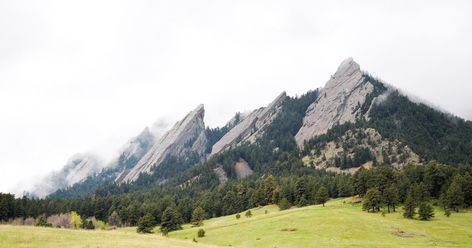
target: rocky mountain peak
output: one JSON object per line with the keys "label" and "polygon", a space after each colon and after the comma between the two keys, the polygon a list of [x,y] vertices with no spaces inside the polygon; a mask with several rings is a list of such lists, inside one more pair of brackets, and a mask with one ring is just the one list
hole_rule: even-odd
{"label": "rocky mountain peak", "polygon": [[157,139],[153,146],[138,162],[130,171],[125,174],[120,174],[116,181],[118,183],[135,181],[141,173],[150,173],[152,168],[159,165],[167,156],[171,156],[180,157],[190,155],[191,153],[195,153],[204,158],[207,139],[205,133],[205,128],[204,117],[205,111],[203,105],[200,105],[192,111],[187,114],[182,120],[178,122],[168,131],[161,137]]}
{"label": "rocky mountain peak", "polygon": [[360,108],[365,101],[367,96],[374,91],[374,85],[367,80],[364,80],[363,74],[359,66],[352,58],[348,58],[340,64],[335,74],[329,79],[324,88],[321,89],[318,99],[308,107],[305,117],[303,121],[303,125],[295,137],[297,144],[301,147],[305,141],[324,133],[336,124],[342,124],[348,122],[354,122],[360,113]]}
{"label": "rocky mountain peak", "polygon": [[239,124],[234,127],[227,133],[217,142],[212,147],[211,155],[214,155],[228,149],[233,148],[246,142],[252,143],[255,142],[258,137],[263,134],[263,129],[269,125],[282,108],[283,103],[287,96],[285,90],[275,98],[267,107],[263,107],[255,110],[242,120]]}

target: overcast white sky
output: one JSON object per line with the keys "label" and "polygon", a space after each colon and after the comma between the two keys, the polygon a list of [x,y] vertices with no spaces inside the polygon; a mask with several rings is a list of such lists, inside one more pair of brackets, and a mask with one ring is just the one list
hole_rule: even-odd
{"label": "overcast white sky", "polygon": [[70,156],[78,152],[98,151],[108,156],[145,127],[157,120],[176,121],[200,103],[205,103],[207,126],[223,125],[235,112],[253,109],[267,104],[285,89],[292,96],[324,85],[344,58],[353,57],[364,69],[392,84],[465,118],[472,119],[472,83],[470,77],[472,70],[472,1],[275,1],[202,1],[63,1],[19,1],[0,0],[0,191],[21,192],[42,176],[63,166]]}

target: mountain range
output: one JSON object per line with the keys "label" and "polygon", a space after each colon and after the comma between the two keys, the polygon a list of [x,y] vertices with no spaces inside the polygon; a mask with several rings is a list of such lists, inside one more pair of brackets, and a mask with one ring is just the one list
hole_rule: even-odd
{"label": "mountain range", "polygon": [[417,101],[413,101],[393,86],[385,83],[364,71],[351,57],[342,62],[323,88],[313,90],[300,97],[289,97],[284,91],[267,105],[248,113],[238,113],[222,128],[207,128],[204,121],[205,113],[203,104],[198,106],[162,135],[153,134],[148,127],[122,147],[117,158],[107,162],[100,161],[91,154],[74,155],[61,170],[50,175],[34,188],[32,194],[38,196],[65,197],[91,194],[107,185],[161,185],[173,180],[183,187],[205,176],[191,171],[194,166],[208,166],[221,183],[231,178],[240,179],[251,176],[258,176],[277,169],[260,156],[256,159],[251,154],[259,150],[268,151],[278,157],[283,157],[284,153],[295,152],[300,154],[300,162],[306,167],[338,173],[352,173],[361,168],[371,168],[379,164],[390,164],[399,168],[409,164],[420,164],[433,160],[454,165],[472,162],[472,123]]}

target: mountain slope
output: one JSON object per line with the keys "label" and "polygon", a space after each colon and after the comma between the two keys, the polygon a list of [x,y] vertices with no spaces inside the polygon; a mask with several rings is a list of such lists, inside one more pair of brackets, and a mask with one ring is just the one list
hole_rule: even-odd
{"label": "mountain slope", "polygon": [[54,192],[59,189],[63,189],[83,181],[89,176],[93,175],[97,173],[103,168],[103,164],[97,156],[90,154],[76,154],[70,158],[64,167],[60,171],[52,173],[42,180],[39,184],[35,185],[31,193],[35,196],[39,197],[43,197],[48,195]]}
{"label": "mountain slope", "polygon": [[139,135],[129,140],[121,149],[117,158],[113,159],[103,170],[96,174],[88,176],[85,180],[74,184],[71,184],[65,188],[54,189],[55,192],[49,195],[56,198],[67,197],[72,197],[83,196],[94,192],[99,186],[107,184],[113,183],[117,177],[127,172],[144,156],[154,143],[155,135],[146,127]]}
{"label": "mountain slope", "polygon": [[[240,213],[241,219],[236,219],[235,214],[227,216],[205,220],[203,226],[207,236],[197,239],[199,243],[236,247],[377,247],[429,247],[433,246],[444,247],[454,246],[459,247],[467,247],[472,241],[472,226],[468,223],[472,222],[472,213],[466,212],[450,218],[438,213],[434,221],[416,221],[403,218],[401,211],[384,215],[368,213],[361,210],[359,204],[351,204],[352,198],[342,198],[328,201],[325,207],[318,205],[280,211],[277,206],[273,205],[251,209],[252,217],[248,218],[244,216],[244,212]],[[195,234],[197,228],[186,225],[183,229],[169,234],[170,238],[191,239]],[[409,236],[403,238],[401,234]]]}
{"label": "mountain slope", "polygon": [[204,109],[203,105],[199,105],[195,110],[187,114],[184,119],[176,123],[171,130],[158,139],[152,148],[148,151],[144,157],[140,159],[136,165],[127,173],[120,175],[116,181],[117,183],[130,182],[136,181],[141,173],[145,173],[149,174],[154,166],[158,166],[162,162],[169,156],[176,157],[183,157],[195,153],[204,158],[205,154],[207,139],[205,134],[204,113]]}
{"label": "mountain slope", "polygon": [[212,146],[211,156],[212,156],[221,152],[235,147],[247,142],[252,143],[256,141],[256,139],[262,135],[264,131],[264,128],[268,126],[279,112],[286,97],[286,93],[284,91],[272,101],[267,107],[263,107],[253,111],[238,124],[234,127],[225,135],[217,142]]}
{"label": "mountain slope", "polygon": [[302,146],[303,142],[315,136],[326,133],[330,128],[337,124],[342,124],[348,122],[355,122],[357,118],[363,114],[361,107],[366,101],[368,95],[374,91],[374,85],[368,81],[361,71],[359,66],[351,57],[342,62],[336,72],[321,90],[319,98],[312,104],[308,108],[301,128],[295,137],[298,145]]}

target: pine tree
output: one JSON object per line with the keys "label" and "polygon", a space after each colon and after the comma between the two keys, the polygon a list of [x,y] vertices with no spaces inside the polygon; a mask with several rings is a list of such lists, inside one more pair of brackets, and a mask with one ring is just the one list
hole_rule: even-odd
{"label": "pine tree", "polygon": [[328,198],[329,198],[327,190],[324,186],[321,186],[318,190],[315,196],[316,201],[318,204],[322,204],[324,208],[326,201],[327,203]]}
{"label": "pine tree", "polygon": [[155,226],[155,224],[154,217],[149,213],[146,214],[138,220],[138,225],[137,232],[140,233],[152,233]]}
{"label": "pine tree", "polygon": [[415,212],[416,205],[414,200],[410,193],[408,195],[405,201],[404,210],[403,216],[406,218],[410,218],[411,219],[415,217],[416,211]]}
{"label": "pine tree", "polygon": [[285,210],[290,208],[291,206],[287,199],[286,198],[282,198],[279,202],[278,204],[279,208],[279,210]]}
{"label": "pine tree", "polygon": [[387,188],[384,192],[383,197],[384,195],[384,201],[387,206],[388,210],[389,214],[390,213],[390,209],[391,207],[394,213],[395,211],[395,207],[399,200],[399,194],[397,188],[392,185],[391,186]]}
{"label": "pine tree", "polygon": [[245,214],[245,217],[249,218],[252,217],[252,213],[249,209]]}
{"label": "pine tree", "polygon": [[271,174],[264,179],[264,190],[265,200],[267,204],[271,204],[274,203],[274,193],[276,189],[275,184],[275,180],[273,176]]}
{"label": "pine tree", "polygon": [[202,207],[198,207],[193,211],[191,221],[192,225],[196,226],[200,226],[203,225],[203,221],[205,218],[205,212]]}
{"label": "pine tree", "polygon": [[421,220],[429,220],[434,217],[434,211],[433,207],[429,204],[425,202],[424,202],[420,204],[418,212],[420,221]]}
{"label": "pine tree", "polygon": [[363,209],[368,211],[372,210],[372,212],[376,212],[381,210],[380,209],[382,202],[382,197],[380,191],[376,188],[370,188],[367,192],[364,198],[363,203]]}
{"label": "pine tree", "polygon": [[181,225],[183,223],[182,219],[180,215],[174,208],[168,207],[167,207],[163,213],[161,219],[161,232],[165,235],[172,231],[179,230],[182,228]]}
{"label": "pine tree", "polygon": [[461,177],[462,176],[458,175],[454,177],[454,178],[446,193],[445,200],[445,206],[454,210],[459,213],[459,208],[464,205],[464,194],[462,190]]}

